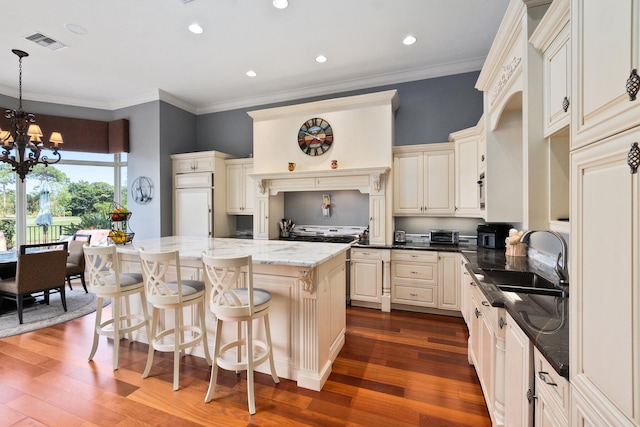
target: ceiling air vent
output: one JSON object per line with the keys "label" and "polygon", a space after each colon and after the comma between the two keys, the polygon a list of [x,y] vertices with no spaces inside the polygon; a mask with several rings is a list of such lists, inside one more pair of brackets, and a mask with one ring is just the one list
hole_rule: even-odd
{"label": "ceiling air vent", "polygon": [[190,2],[194,0],[178,0],[180,3],[185,4]]}
{"label": "ceiling air vent", "polygon": [[25,37],[26,39],[35,43],[43,47],[45,47],[51,50],[57,50],[66,47],[65,45],[60,42],[42,34],[36,32]]}

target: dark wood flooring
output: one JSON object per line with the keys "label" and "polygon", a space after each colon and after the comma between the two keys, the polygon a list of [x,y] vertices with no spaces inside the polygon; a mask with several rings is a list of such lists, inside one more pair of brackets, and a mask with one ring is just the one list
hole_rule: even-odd
{"label": "dark wood flooring", "polygon": [[188,426],[192,425],[229,426],[490,426],[490,420],[475,371],[467,362],[467,330],[462,319],[398,311],[386,314],[376,310],[348,307],[347,312],[347,329],[346,344],[333,366],[333,372],[320,393],[300,388],[294,382],[284,379],[276,386],[268,375],[256,373],[256,415],[249,415],[246,404],[246,375],[221,370],[214,400],[206,405],[203,400],[208,384],[210,369],[202,358],[185,356],[181,368],[180,391],[172,391],[172,356],[156,353],[155,364],[148,379],[141,378],[146,359],[147,345],[123,340],[120,347],[120,370],[112,371],[112,342],[102,337],[94,362],[86,362],[92,339],[93,315],[37,331],[0,340],[0,426]]}

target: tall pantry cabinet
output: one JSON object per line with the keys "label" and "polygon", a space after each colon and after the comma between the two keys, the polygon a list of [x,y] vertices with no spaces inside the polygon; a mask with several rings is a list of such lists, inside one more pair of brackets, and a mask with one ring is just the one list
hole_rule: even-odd
{"label": "tall pantry cabinet", "polygon": [[228,237],[235,229],[235,217],[227,215],[225,205],[226,178],[225,167],[225,159],[230,158],[227,154],[215,151],[206,151],[171,155],[173,176],[173,235],[180,236]]}
{"label": "tall pantry cabinet", "polygon": [[573,79],[572,85],[571,154],[571,200],[570,319],[571,325],[570,350],[571,424],[575,426],[640,426],[640,190],[637,171],[633,169],[640,161],[640,151],[637,147],[640,137],[640,102],[634,97],[640,82],[635,76],[640,54],[640,0],[618,0],[611,2],[596,0],[571,0],[571,39]]}

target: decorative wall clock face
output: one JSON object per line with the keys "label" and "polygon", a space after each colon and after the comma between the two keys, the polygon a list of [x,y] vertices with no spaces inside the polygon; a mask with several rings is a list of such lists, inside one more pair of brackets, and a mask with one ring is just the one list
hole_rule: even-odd
{"label": "decorative wall clock face", "polygon": [[140,176],[135,179],[131,187],[131,195],[134,201],[139,204],[145,204],[149,203],[152,199],[153,195],[153,185],[150,179],[144,176]]}
{"label": "decorative wall clock face", "polygon": [[316,156],[321,155],[328,151],[334,139],[333,131],[331,125],[325,120],[321,118],[311,118],[304,123],[300,128],[298,136],[298,143],[301,150],[306,154],[312,156]]}

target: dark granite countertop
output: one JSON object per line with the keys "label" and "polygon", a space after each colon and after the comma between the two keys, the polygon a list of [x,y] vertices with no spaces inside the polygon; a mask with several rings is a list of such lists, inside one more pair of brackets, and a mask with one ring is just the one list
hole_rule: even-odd
{"label": "dark granite countertop", "polygon": [[473,245],[449,245],[407,242],[407,244],[379,245],[354,244],[353,247],[384,249],[397,249],[460,252],[468,261],[467,269],[473,274],[474,279],[491,305],[503,308],[507,311],[535,346],[559,374],[568,379],[569,373],[569,328],[568,297],[537,295],[515,292],[505,292],[499,289],[489,280],[480,279],[475,275],[482,275],[482,269],[498,269],[535,272],[557,285],[558,279],[553,269],[544,264],[526,257],[507,257],[503,248],[499,250],[479,248]]}
{"label": "dark granite countertop", "polygon": [[506,257],[503,250],[490,250],[478,248],[476,252],[468,251],[462,251],[469,262],[467,268],[473,275],[474,279],[491,305],[495,307],[503,307],[511,316],[536,347],[558,373],[568,379],[569,375],[569,314],[568,309],[569,303],[568,296],[558,296],[538,295],[516,292],[505,292],[499,289],[488,279],[479,278],[475,275],[482,275],[482,269],[499,269],[535,272],[557,284],[557,278],[550,268],[535,262],[526,257]]}

